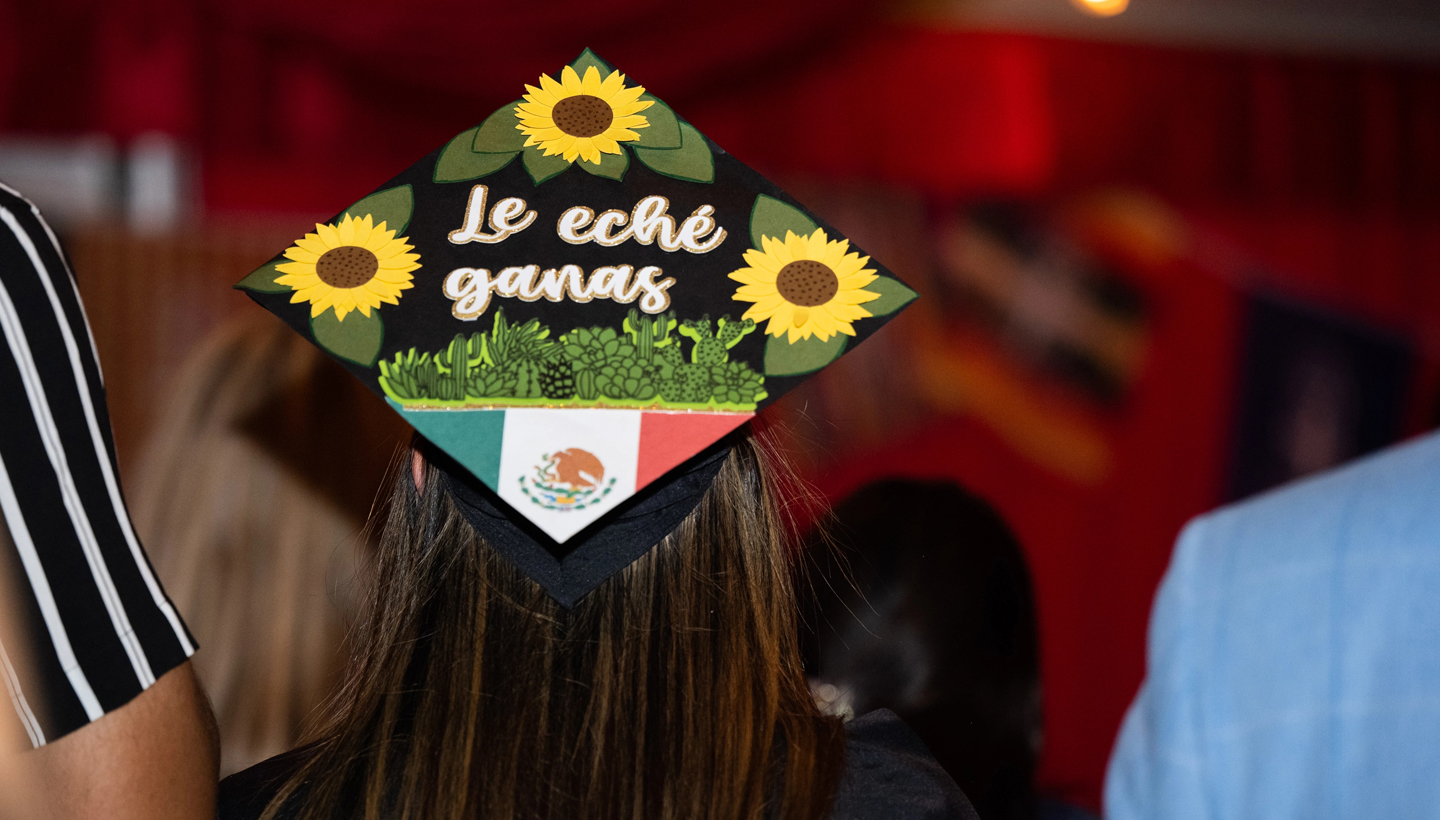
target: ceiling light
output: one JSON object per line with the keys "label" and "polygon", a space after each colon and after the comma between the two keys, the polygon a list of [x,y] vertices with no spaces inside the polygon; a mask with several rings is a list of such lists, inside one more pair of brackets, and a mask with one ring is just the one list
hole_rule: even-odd
{"label": "ceiling light", "polygon": [[1129,4],[1129,0],[1071,0],[1072,4],[1089,15],[1100,17],[1109,17],[1117,15],[1125,11]]}

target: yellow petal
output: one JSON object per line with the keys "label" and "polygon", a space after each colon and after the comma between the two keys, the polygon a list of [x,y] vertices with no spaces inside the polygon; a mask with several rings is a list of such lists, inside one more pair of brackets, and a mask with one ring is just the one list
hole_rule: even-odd
{"label": "yellow petal", "polygon": [[[605,132],[604,136],[616,141],[631,141],[638,140],[640,135],[634,131],[627,128],[617,128],[613,126]],[[643,125],[636,127],[646,127]]]}
{"label": "yellow petal", "polygon": [[862,257],[854,253],[850,253],[840,260],[840,262],[831,267],[841,279],[863,269],[870,260],[868,256]]}
{"label": "yellow petal", "polygon": [[753,249],[747,249],[744,253],[744,261],[753,268],[763,270],[772,274],[772,282],[773,276],[783,266],[778,262],[769,254]]}
{"label": "yellow petal", "polygon": [[648,127],[649,123],[647,118],[642,115],[631,115],[627,116],[618,116],[612,123],[610,129],[628,129]]}
{"label": "yellow petal", "polygon": [[759,298],[777,294],[777,292],[773,284],[745,284],[736,290],[736,297],[747,296]]}
{"label": "yellow petal", "polygon": [[527,84],[525,87],[529,93],[525,95],[524,99],[533,104],[552,108],[558,102],[558,98],[551,92],[542,88],[538,88]]}
{"label": "yellow petal", "polygon": [[844,262],[848,248],[848,240],[839,240],[828,244],[824,251],[822,261],[839,275],[841,267]]}
{"label": "yellow petal", "polygon": [[831,304],[844,305],[856,305],[865,303],[879,298],[879,294],[864,290],[856,289],[850,290],[841,290],[831,299]]}
{"label": "yellow petal", "polygon": [[602,88],[602,80],[598,68],[592,65],[588,67],[581,83],[581,89],[583,94],[594,96],[598,96]]}
{"label": "yellow petal", "polygon": [[839,279],[839,288],[842,290],[852,290],[864,287],[874,281],[879,276],[872,270],[863,270],[849,276]]}
{"label": "yellow petal", "polygon": [[[621,90],[615,93],[608,101],[612,106],[618,110],[622,107],[635,103],[645,92],[644,86],[632,86]],[[648,107],[653,104],[653,101],[645,101],[644,107]]]}
{"label": "yellow petal", "polygon": [[760,314],[765,318],[773,314],[788,303],[779,294],[772,294],[754,302],[753,306],[750,310]]}
{"label": "yellow petal", "polygon": [[570,66],[563,67],[561,78],[561,84],[567,96],[573,96],[583,93],[583,85],[581,80],[574,68]]}
{"label": "yellow petal", "polygon": [[354,240],[355,234],[355,222],[351,217],[347,216],[341,222],[337,229],[337,233],[342,244],[347,246],[355,244]]}
{"label": "yellow petal", "polygon": [[369,250],[376,252],[380,251],[393,240],[395,234],[395,230],[387,230],[386,226],[386,222],[382,221],[374,230],[365,246]]}
{"label": "yellow petal", "polygon": [[553,105],[546,105],[534,103],[521,103],[516,110],[521,113],[536,117],[544,118],[548,118],[552,117]]}
{"label": "yellow petal", "polygon": [[809,259],[808,253],[809,247],[807,238],[798,236],[792,232],[787,231],[785,245],[790,252],[793,259],[800,260]]}
{"label": "yellow petal", "polygon": [[408,253],[403,253],[378,261],[378,268],[388,270],[413,270],[419,267],[416,263],[420,258],[418,254]]}
{"label": "yellow petal", "polygon": [[340,246],[344,244],[341,240],[335,228],[328,224],[317,224],[316,231],[321,241],[325,243],[328,248],[332,249]]}
{"label": "yellow petal", "polygon": [[398,240],[390,241],[378,250],[373,252],[378,260],[384,260],[413,250],[413,246],[406,243],[403,238]]}
{"label": "yellow petal", "polygon": [[814,260],[823,260],[826,256],[829,249],[829,243],[822,229],[818,229],[807,239],[807,258]]}
{"label": "yellow petal", "polygon": [[[335,290],[333,289],[308,300],[312,303],[312,317],[317,316],[327,308],[331,306],[335,300]],[[303,301],[298,298],[291,301]]]}
{"label": "yellow petal", "polygon": [[334,288],[322,282],[317,283],[307,287],[296,288],[291,300],[291,304],[303,301],[313,301],[325,297]]}
{"label": "yellow petal", "polygon": [[[540,80],[542,89],[552,95],[557,101],[571,95],[562,84],[554,80],[548,75],[541,75]],[[573,76],[573,69],[571,73]]]}
{"label": "yellow petal", "polygon": [[776,278],[775,272],[754,268],[741,268],[728,275],[728,277],[746,284],[765,284],[773,289]]}
{"label": "yellow petal", "polygon": [[762,236],[762,243],[765,253],[777,262],[779,267],[794,261],[794,257],[784,240],[767,236]]}
{"label": "yellow petal", "polygon": [[276,269],[282,273],[299,274],[314,274],[315,270],[314,263],[294,261],[276,264]]}
{"label": "yellow petal", "polygon": [[832,316],[837,319],[849,322],[869,317],[872,315],[868,310],[862,307],[851,305],[838,304],[833,302],[825,306],[826,311]]}
{"label": "yellow petal", "polygon": [[610,74],[605,78],[601,85],[600,92],[596,95],[608,101],[613,95],[624,88],[624,75],[617,70],[612,70]]}
{"label": "yellow petal", "polygon": [[353,221],[354,232],[352,240],[353,244],[360,247],[364,247],[369,240],[373,229],[373,225],[372,216],[368,214],[361,219]]}
{"label": "yellow petal", "polygon": [[300,248],[293,245],[284,252],[285,257],[299,263],[304,263],[313,264],[319,261],[320,255]]}
{"label": "yellow petal", "polygon": [[615,140],[603,134],[591,138],[593,143],[600,152],[612,154],[621,154],[621,148]]}
{"label": "yellow petal", "polygon": [[412,281],[413,277],[410,272],[399,270],[388,270],[380,267],[375,274],[374,279],[388,284],[393,286],[397,286]]}
{"label": "yellow petal", "polygon": [[311,252],[318,256],[323,254],[330,249],[316,234],[307,234],[304,238],[300,239],[295,242],[295,246]]}
{"label": "yellow petal", "polygon": [[592,138],[584,138],[582,139],[577,139],[577,145],[582,159],[597,165],[601,163],[601,153]]}
{"label": "yellow petal", "polygon": [[370,294],[376,299],[375,307],[379,307],[380,301],[387,301],[392,304],[399,304],[394,295],[395,289],[384,282],[373,279],[363,286],[366,292]]}
{"label": "yellow petal", "polygon": [[654,106],[654,100],[637,100],[621,104],[612,104],[612,108],[615,116],[619,117],[624,116],[638,116],[640,112]]}

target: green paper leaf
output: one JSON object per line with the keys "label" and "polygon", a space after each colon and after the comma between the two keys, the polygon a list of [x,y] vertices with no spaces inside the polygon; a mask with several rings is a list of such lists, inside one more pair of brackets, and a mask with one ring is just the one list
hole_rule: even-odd
{"label": "green paper leaf", "polygon": [[523,149],[523,160],[525,168],[536,185],[566,170],[572,164],[559,155],[545,156],[539,148],[533,146]]}
{"label": "green paper leaf", "polygon": [[474,151],[482,153],[511,153],[520,151],[524,146],[525,136],[516,126],[520,123],[514,109],[524,100],[518,100],[495,111],[476,129],[472,145]]}
{"label": "green paper leaf", "polygon": [[880,293],[880,298],[860,305],[874,316],[883,316],[891,314],[901,309],[917,298],[918,294],[896,279],[886,276],[879,276],[876,280],[865,286],[864,290]]}
{"label": "green paper leaf", "polygon": [[594,66],[600,71],[601,80],[608,76],[614,69],[593,53],[590,49],[586,48],[579,57],[569,65],[579,74],[582,80],[589,66]]}
{"label": "green paper leaf", "polygon": [[640,138],[631,145],[652,149],[673,149],[680,148],[683,142],[679,122],[672,109],[652,95],[647,93],[638,98],[642,101],[652,101],[654,105],[638,113],[648,118],[649,126],[635,130]]}
{"label": "green paper leaf", "polygon": [[433,180],[438,183],[454,182],[471,180],[491,174],[506,166],[518,155],[518,151],[508,154],[495,154],[477,153],[471,150],[474,134],[479,129],[470,129],[454,138],[442,151],[436,162]]}
{"label": "green paper leaf", "polygon": [[693,182],[710,183],[714,178],[714,160],[708,145],[701,134],[686,122],[679,125],[682,136],[682,146],[676,149],[658,149],[634,148],[636,157],[653,170],[665,176]]}
{"label": "green paper leaf", "polygon": [[578,159],[574,163],[590,174],[616,180],[622,180],[629,165],[628,154],[622,149],[619,154],[602,153],[600,165]]}
{"label": "green paper leaf", "polygon": [[750,224],[751,240],[754,248],[763,250],[762,235],[784,240],[788,231],[792,231],[798,235],[809,236],[819,227],[812,219],[798,209],[770,196],[762,194],[757,197],[753,208]]}
{"label": "green paper leaf", "polygon": [[233,287],[263,293],[281,293],[291,291],[290,286],[277,284],[273,281],[282,274],[275,267],[281,262],[271,262],[252,272]]}
{"label": "green paper leaf", "polygon": [[311,318],[311,330],[317,343],[335,356],[351,361],[366,367],[372,367],[379,353],[384,333],[383,323],[377,309],[372,309],[368,317],[357,311],[350,311],[343,321],[337,319],[333,308],[328,308],[320,316]]}
{"label": "green paper leaf", "polygon": [[388,228],[395,231],[397,236],[403,234],[409,224],[413,211],[414,198],[411,186],[406,184],[378,192],[364,198],[347,209],[345,214],[357,218],[362,218],[368,214],[377,225],[383,220]]}
{"label": "green paper leaf", "polygon": [[815,336],[789,343],[786,335],[768,337],[764,357],[764,371],[766,376],[788,376],[805,374],[819,370],[839,357],[845,350],[849,337],[842,334],[835,334],[824,342]]}

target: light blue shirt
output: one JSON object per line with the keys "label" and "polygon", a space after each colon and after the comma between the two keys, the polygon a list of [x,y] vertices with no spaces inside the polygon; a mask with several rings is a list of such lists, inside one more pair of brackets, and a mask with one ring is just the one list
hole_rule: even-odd
{"label": "light blue shirt", "polygon": [[1154,606],[1149,634],[1147,678],[1125,719],[1106,775],[1105,802],[1107,820],[1189,820],[1380,818],[1440,818],[1440,435],[1431,435],[1344,467],[1198,518],[1183,531]]}

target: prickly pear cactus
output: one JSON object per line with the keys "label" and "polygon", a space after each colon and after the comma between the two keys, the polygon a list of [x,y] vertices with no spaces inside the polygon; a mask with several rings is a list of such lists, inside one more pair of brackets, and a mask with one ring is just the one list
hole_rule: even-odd
{"label": "prickly pear cactus", "polygon": [[718,329],[717,340],[723,345],[726,350],[733,348],[746,335],[754,331],[756,326],[754,321],[750,319],[743,319],[739,321],[734,321],[727,315],[720,318],[717,323]]}

